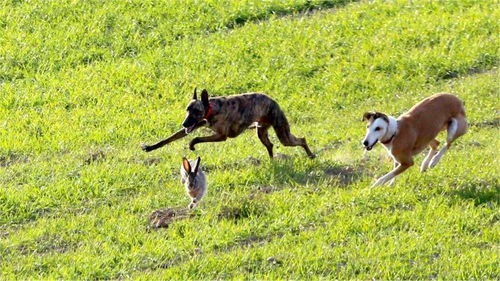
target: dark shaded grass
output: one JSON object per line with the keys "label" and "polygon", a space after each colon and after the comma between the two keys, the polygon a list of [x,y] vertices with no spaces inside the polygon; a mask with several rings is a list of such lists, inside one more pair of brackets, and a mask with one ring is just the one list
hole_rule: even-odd
{"label": "dark shaded grass", "polygon": [[268,7],[265,11],[253,14],[246,12],[242,12],[238,13],[228,20],[229,21],[225,24],[225,28],[232,29],[242,26],[250,22],[256,22],[270,19],[272,17],[284,17],[284,16],[300,14],[300,16],[309,15],[312,13],[326,9],[330,9],[340,7],[350,3],[360,1],[358,0],[324,0],[322,1],[307,1],[298,5],[288,7],[276,5]]}

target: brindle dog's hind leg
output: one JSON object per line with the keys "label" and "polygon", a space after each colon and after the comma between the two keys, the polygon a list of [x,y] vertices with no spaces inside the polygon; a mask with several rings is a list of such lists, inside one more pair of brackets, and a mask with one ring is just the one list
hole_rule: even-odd
{"label": "brindle dog's hind leg", "polygon": [[219,134],[215,134],[215,135],[203,137],[197,137],[192,140],[191,141],[189,145],[189,149],[193,151],[195,150],[195,147],[194,146],[199,143],[208,142],[218,142],[225,141],[227,138],[227,136]]}
{"label": "brindle dog's hind leg", "polygon": [[315,156],[310,150],[308,146],[305,138],[298,138],[291,134],[289,127],[279,127],[275,126],[274,128],[279,140],[283,145],[288,146],[302,146],[305,150],[307,154],[310,158],[315,158]]}
{"label": "brindle dog's hind leg", "polygon": [[[185,127],[167,138],[153,145],[142,145],[141,147],[143,151],[147,152],[160,148],[165,145],[169,143],[184,137],[188,135],[185,131]],[[206,120],[202,120],[197,124],[193,130],[206,125],[207,121]]]}
{"label": "brindle dog's hind leg", "polygon": [[269,125],[262,125],[258,124],[261,125],[257,127],[257,133],[259,138],[262,143],[266,148],[271,159],[273,158],[273,145],[269,139],[268,134]]}

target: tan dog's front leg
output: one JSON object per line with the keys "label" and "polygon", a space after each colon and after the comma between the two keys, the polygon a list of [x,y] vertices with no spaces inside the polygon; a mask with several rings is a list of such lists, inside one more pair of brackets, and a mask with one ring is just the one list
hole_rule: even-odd
{"label": "tan dog's front leg", "polygon": [[403,172],[414,164],[412,159],[409,159],[409,161],[405,161],[401,163],[400,164],[398,167],[393,170],[377,180],[371,187],[374,187],[379,186],[394,178],[396,176]]}
{"label": "tan dog's front leg", "polygon": [[[390,180],[389,184],[390,186],[394,185],[395,181],[395,177],[394,177]],[[400,164],[396,161],[394,161],[394,169],[396,169],[399,165]]]}

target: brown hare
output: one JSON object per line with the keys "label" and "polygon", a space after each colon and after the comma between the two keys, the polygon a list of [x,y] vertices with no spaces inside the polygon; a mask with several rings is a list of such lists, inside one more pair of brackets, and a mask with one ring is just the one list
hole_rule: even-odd
{"label": "brown hare", "polygon": [[207,192],[207,188],[206,177],[200,166],[201,157],[197,157],[196,161],[183,158],[183,160],[180,171],[181,173],[181,181],[184,185],[187,192],[191,199],[191,202],[188,207],[191,209],[195,207],[197,204]]}

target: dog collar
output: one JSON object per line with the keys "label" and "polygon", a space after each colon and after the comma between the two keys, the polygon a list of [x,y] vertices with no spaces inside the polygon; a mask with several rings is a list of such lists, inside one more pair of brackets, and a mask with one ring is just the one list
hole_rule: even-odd
{"label": "dog collar", "polygon": [[204,119],[208,119],[213,113],[212,106],[210,102],[207,110],[204,116]]}
{"label": "dog collar", "polygon": [[380,141],[381,143],[385,145],[386,144],[390,143],[395,136],[396,134],[395,132],[388,140],[383,142],[384,141]]}

